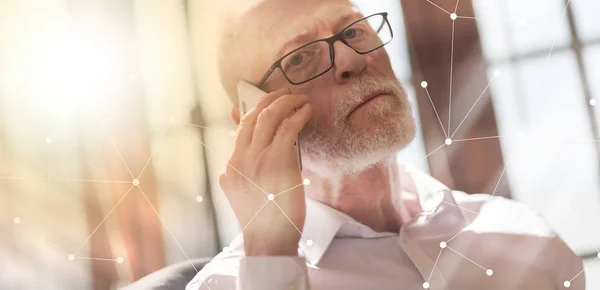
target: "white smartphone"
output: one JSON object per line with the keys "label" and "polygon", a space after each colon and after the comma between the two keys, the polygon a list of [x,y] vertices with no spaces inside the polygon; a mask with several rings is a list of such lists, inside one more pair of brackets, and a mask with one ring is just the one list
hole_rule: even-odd
{"label": "white smartphone", "polygon": [[[237,85],[238,100],[238,104],[240,113],[240,119],[248,112],[254,108],[255,108],[261,98],[267,93],[252,85],[244,81],[240,81]],[[294,144],[294,149],[299,169],[302,171],[302,165],[299,141],[297,138]]]}

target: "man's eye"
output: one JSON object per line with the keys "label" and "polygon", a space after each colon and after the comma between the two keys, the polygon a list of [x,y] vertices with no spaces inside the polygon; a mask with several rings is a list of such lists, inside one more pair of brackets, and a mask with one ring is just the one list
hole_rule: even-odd
{"label": "man's eye", "polygon": [[355,28],[351,28],[353,29],[349,29],[345,31],[344,32],[344,38],[347,39],[352,39],[359,36],[363,33],[362,31]]}
{"label": "man's eye", "polygon": [[301,63],[303,59],[303,53],[298,53],[291,58],[288,63],[288,66],[295,66],[301,64]]}

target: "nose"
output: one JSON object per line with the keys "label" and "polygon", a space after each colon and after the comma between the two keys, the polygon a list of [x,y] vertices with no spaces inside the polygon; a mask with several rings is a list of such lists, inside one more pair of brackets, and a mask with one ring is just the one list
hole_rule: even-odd
{"label": "nose", "polygon": [[334,68],[335,78],[336,82],[340,84],[344,84],[353,78],[361,75],[366,68],[367,64],[366,55],[359,54],[351,48],[346,45],[340,41],[336,41],[333,45],[335,54],[334,64]]}

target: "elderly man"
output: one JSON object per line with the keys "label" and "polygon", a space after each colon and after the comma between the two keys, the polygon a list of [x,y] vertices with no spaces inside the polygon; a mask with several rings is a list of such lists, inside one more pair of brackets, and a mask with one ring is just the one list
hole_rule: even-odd
{"label": "elderly man", "polygon": [[[233,103],[237,104],[236,84],[243,79],[268,93],[261,98],[256,108],[241,117],[236,105],[231,117],[238,126],[234,149],[225,171],[219,181],[243,230],[230,246],[212,260],[187,286],[187,290],[206,289],[436,289],[584,289],[582,262],[560,239],[535,212],[516,202],[483,194],[471,195],[451,190],[427,175],[403,167],[396,163],[396,153],[410,143],[416,133],[409,103],[402,86],[394,76],[388,55],[382,47],[393,38],[385,12],[368,16],[360,14],[348,0],[257,0],[234,18],[223,37],[219,64],[222,82]],[[294,147],[297,137],[301,148],[303,169],[297,166]]]}

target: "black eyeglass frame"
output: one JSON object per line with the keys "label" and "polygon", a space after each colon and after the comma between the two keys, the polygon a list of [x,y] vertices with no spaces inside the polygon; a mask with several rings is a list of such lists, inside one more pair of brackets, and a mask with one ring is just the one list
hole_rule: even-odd
{"label": "black eyeglass frame", "polygon": [[[364,55],[381,48],[393,40],[393,31],[388,19],[388,12],[382,12],[380,13],[375,13],[355,21],[347,26],[338,33],[330,37],[313,41],[302,46],[286,54],[273,63],[269,69],[260,80],[257,86],[258,88],[262,87],[271,74],[277,69],[280,69],[287,81],[294,85],[298,85],[306,83],[319,77],[326,73],[333,68],[335,59],[335,51],[333,45],[335,42],[339,40],[359,54]],[[328,43],[330,52],[330,58],[331,64],[329,68],[315,76],[302,82],[292,82],[283,70],[281,64],[284,59],[290,55],[308,46],[321,41],[324,41]],[[370,50],[362,52],[357,50],[348,43],[344,37],[344,32],[357,23],[377,15],[383,16],[384,20],[376,31],[376,33],[379,33],[386,23],[389,28],[391,37],[388,41]]]}

